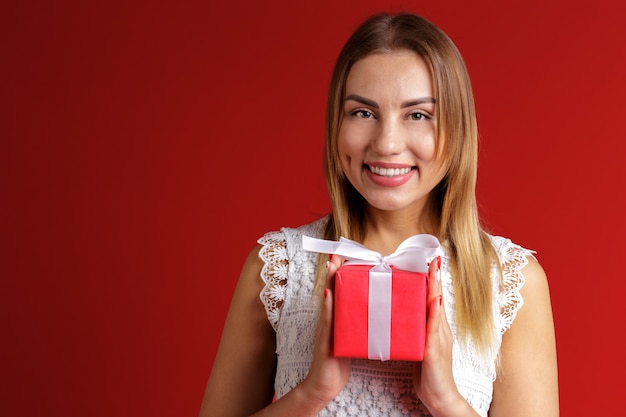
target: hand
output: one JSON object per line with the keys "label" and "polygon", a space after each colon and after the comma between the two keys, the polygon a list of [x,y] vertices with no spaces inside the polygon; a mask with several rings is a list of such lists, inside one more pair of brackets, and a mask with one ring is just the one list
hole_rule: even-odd
{"label": "hand", "polygon": [[316,335],[311,369],[302,384],[303,388],[307,388],[306,394],[326,403],[330,402],[345,386],[351,373],[351,358],[335,358],[333,352],[333,293],[335,274],[341,263],[341,258],[337,256],[331,256],[328,266],[324,293]]}
{"label": "hand", "polygon": [[428,316],[426,328],[426,341],[424,358],[421,363],[416,364],[413,380],[417,396],[433,415],[436,410],[450,408],[451,404],[462,398],[459,393],[453,378],[452,367],[452,335],[443,306],[443,298],[439,275],[441,258],[436,258],[429,264],[428,293],[427,299],[428,311]]}

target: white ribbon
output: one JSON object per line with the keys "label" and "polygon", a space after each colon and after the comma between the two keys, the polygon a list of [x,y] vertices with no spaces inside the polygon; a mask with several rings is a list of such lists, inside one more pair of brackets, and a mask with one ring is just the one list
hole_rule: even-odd
{"label": "white ribbon", "polygon": [[429,260],[444,253],[437,238],[428,234],[419,234],[411,237],[402,242],[392,254],[384,256],[352,240],[341,237],[339,241],[332,241],[303,236],[303,249],[308,251],[339,255],[346,259],[345,265],[353,264],[368,265],[373,265],[369,273],[368,330],[368,359],[390,360],[391,299],[392,291],[392,265],[399,269],[414,272],[427,272]]}

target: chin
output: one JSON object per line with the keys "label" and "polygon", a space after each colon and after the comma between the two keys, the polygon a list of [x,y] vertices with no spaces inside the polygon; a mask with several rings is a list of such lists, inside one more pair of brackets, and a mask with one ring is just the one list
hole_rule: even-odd
{"label": "chin", "polygon": [[379,199],[375,199],[367,200],[369,205],[373,208],[378,210],[385,211],[396,211],[406,209],[412,205],[406,202],[394,201],[388,198],[381,198]]}

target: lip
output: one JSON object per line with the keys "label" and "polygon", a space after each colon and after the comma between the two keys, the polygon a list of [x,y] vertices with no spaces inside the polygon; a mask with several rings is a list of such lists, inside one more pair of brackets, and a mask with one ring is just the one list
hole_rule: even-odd
{"label": "lip", "polygon": [[[405,184],[415,175],[417,171],[414,166],[408,164],[394,163],[373,162],[371,163],[365,163],[363,168],[365,171],[368,178],[376,185],[384,187],[397,187]],[[369,167],[392,169],[397,169],[410,168],[410,171],[405,174],[389,176],[378,175],[372,172]]]}

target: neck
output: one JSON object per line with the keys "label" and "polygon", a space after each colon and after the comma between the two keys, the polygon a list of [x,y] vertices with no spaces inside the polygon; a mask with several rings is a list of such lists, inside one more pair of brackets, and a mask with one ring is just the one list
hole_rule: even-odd
{"label": "neck", "polygon": [[364,238],[362,243],[367,247],[384,255],[394,252],[402,241],[414,235],[425,233],[437,235],[437,228],[432,220],[433,217],[424,210],[418,212],[414,211],[387,211],[379,210],[369,207],[367,215]]}

